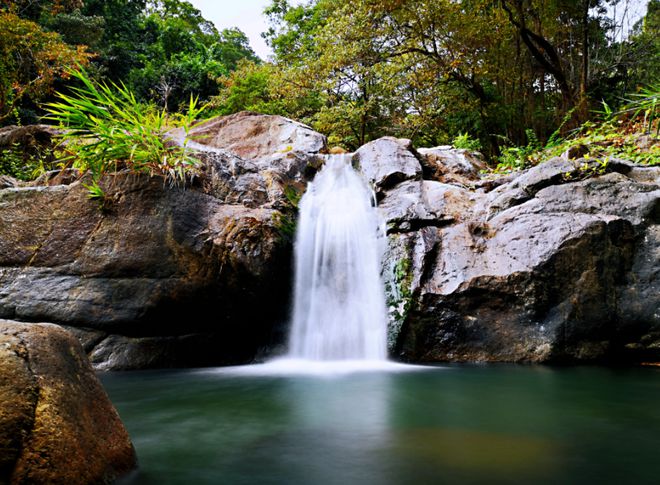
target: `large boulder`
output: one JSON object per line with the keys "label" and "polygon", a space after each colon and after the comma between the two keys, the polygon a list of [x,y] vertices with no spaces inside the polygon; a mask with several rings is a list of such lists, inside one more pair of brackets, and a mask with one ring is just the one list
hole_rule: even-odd
{"label": "large boulder", "polygon": [[[209,140],[201,153],[203,173],[193,186],[171,187],[161,179],[121,172],[104,177],[100,183],[106,193],[102,203],[89,198],[84,179],[46,186],[36,184],[0,189],[0,318],[52,322],[75,328],[98,368],[111,369],[238,363],[251,361],[265,347],[281,341],[289,300],[292,231],[295,219],[294,199],[304,188],[306,166],[318,166],[325,139],[308,128],[281,117],[249,114],[240,114],[218,120],[211,120],[196,129],[213,133],[214,127],[228,133],[243,132],[242,144],[235,138]],[[293,145],[286,153],[270,153],[272,136]],[[242,149],[250,143],[259,150]]]}
{"label": "large boulder", "polygon": [[425,177],[433,180],[437,180],[441,182],[469,185],[479,180],[481,172],[486,170],[487,166],[483,161],[481,155],[477,152],[464,149],[455,149],[450,146],[439,146],[432,148],[421,148],[416,151],[420,154]]}
{"label": "large boulder", "polygon": [[422,167],[412,148],[411,140],[389,137],[384,137],[366,144],[356,151],[353,157],[353,164],[379,192],[408,180],[422,180]]}
{"label": "large boulder", "polygon": [[37,125],[19,126],[11,125],[0,128],[0,150],[20,147],[23,152],[27,152],[42,151],[53,147],[53,137],[61,132],[57,129],[47,125]]}
{"label": "large boulder", "polygon": [[281,154],[293,152],[310,154],[323,152],[326,147],[326,138],[305,125],[280,116],[264,115],[252,112],[243,111],[226,117],[218,117],[197,125],[190,130],[189,135],[195,142],[208,148],[224,150],[244,160],[259,162],[269,158],[276,158]]}
{"label": "large boulder", "polygon": [[48,324],[27,324],[0,319],[0,483],[15,484],[98,484],[111,483],[136,467],[136,457],[132,444],[117,414],[92,369],[77,340],[59,326]]}
{"label": "large boulder", "polygon": [[[204,191],[226,204],[241,204],[248,207],[262,207],[285,209],[290,205],[291,194],[304,191],[306,180],[313,176],[323,162],[322,153],[326,151],[326,138],[305,125],[280,116],[265,115],[249,112],[240,112],[229,116],[215,118],[195,126],[190,132],[188,146],[197,151],[205,166]],[[181,129],[171,132],[173,138],[181,142],[183,135]]]}
{"label": "large boulder", "polygon": [[[556,158],[497,184],[472,183],[468,188],[462,180],[441,184],[455,164],[428,173],[437,180],[415,185],[408,180],[387,188],[380,206],[391,233],[383,267],[390,310],[390,351],[400,359],[414,361],[469,361],[660,360],[660,227],[660,168],[640,167],[621,161],[568,160]],[[419,150],[426,158],[432,151]],[[462,174],[473,179],[476,172]]]}

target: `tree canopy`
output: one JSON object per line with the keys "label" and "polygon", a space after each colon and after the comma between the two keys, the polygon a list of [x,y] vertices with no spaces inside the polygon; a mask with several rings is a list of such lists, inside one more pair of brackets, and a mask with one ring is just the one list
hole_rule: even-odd
{"label": "tree canopy", "polygon": [[186,106],[192,94],[204,103],[219,92],[218,78],[229,74],[244,59],[260,62],[250,47],[246,35],[236,28],[220,31],[186,0],[3,0],[0,4],[0,38],[1,72],[0,115],[4,121],[36,121],[36,103],[44,100],[56,86],[63,87],[66,68],[91,63],[92,71],[98,79],[125,83],[144,102],[154,102],[172,112]]}
{"label": "tree canopy", "polygon": [[618,12],[637,0],[313,0],[294,6],[287,0],[272,0],[264,11],[269,27],[263,35],[274,54],[268,62],[261,61],[250,48],[247,36],[236,27],[220,31],[186,0],[2,0],[0,7],[0,123],[37,120],[38,103],[48,99],[54,88],[67,90],[66,67],[89,64],[89,72],[99,80],[126,84],[140,102],[153,103],[171,113],[186,108],[191,95],[211,104],[214,114],[228,114],[245,109],[284,115],[301,120],[329,136],[331,142],[352,149],[379,136],[391,135],[410,138],[420,145],[440,145],[469,134],[492,156],[512,145],[529,145],[568,132],[594,116],[594,108],[617,109],[629,94],[656,86],[660,75],[660,0],[648,0],[646,15],[624,36]]}
{"label": "tree canopy", "polygon": [[[590,118],[592,109],[604,100],[613,105],[621,103],[623,95],[658,78],[658,0],[650,0],[646,17],[623,41],[615,35],[621,27],[611,13],[613,4],[624,9],[626,0],[316,0],[294,7],[285,0],[273,0],[265,11],[271,26],[264,35],[274,52],[273,65],[242,66],[258,82],[249,96],[245,78],[237,74],[225,78],[220,100],[232,98],[232,90],[241,90],[246,105],[231,104],[231,110],[258,106],[263,110],[280,111],[286,98],[290,116],[301,118],[327,134],[336,142],[352,148],[383,134],[411,137],[424,144],[446,143],[466,131],[481,139],[483,147],[495,153],[504,145],[529,143],[529,135],[545,140],[558,129],[567,130]],[[307,99],[311,104],[291,103],[291,99]]]}

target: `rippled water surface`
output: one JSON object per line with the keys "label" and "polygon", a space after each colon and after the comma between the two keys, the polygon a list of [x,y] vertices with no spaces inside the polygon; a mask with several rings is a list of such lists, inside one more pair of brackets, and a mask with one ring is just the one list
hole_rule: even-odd
{"label": "rippled water surface", "polygon": [[141,484],[334,484],[515,483],[660,483],[660,369],[651,368],[619,369],[510,366],[455,366],[406,371],[376,368],[356,373],[346,371],[298,373],[255,367],[243,368],[101,374],[101,378],[133,439],[142,468],[128,483]]}

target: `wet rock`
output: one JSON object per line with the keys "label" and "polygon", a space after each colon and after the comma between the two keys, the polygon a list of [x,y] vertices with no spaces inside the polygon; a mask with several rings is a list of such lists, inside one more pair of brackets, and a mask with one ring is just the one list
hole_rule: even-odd
{"label": "wet rock", "polygon": [[15,187],[19,186],[19,182],[15,179],[9,176],[4,175],[0,175],[0,189],[7,188]]}
{"label": "wet rock", "polygon": [[[30,166],[35,163],[30,160],[39,160],[43,166],[48,166],[54,162],[55,158],[53,152],[54,146],[53,137],[61,131],[48,125],[39,125],[17,126],[10,126],[0,127],[0,153],[6,151],[12,152],[14,157],[20,156],[24,162],[30,162]],[[3,186],[0,181],[0,188]]]}
{"label": "wet rock", "polygon": [[635,139],[635,143],[639,149],[644,150],[649,150],[655,146],[660,145],[660,138],[649,134],[650,135],[640,135]]}
{"label": "wet rock", "polygon": [[129,438],[115,410],[93,372],[77,340],[58,326],[46,324],[29,324],[0,320],[0,457],[0,483],[32,483],[73,484],[111,483],[136,467],[136,456]]}
{"label": "wet rock", "polygon": [[[249,348],[260,346],[258,326],[238,331],[231,326],[248,321],[263,322],[261,338],[268,338],[270,325],[284,316],[278,301],[287,300],[290,250],[281,231],[276,210],[224,204],[210,196],[197,191],[164,187],[161,180],[119,174],[103,182],[106,192],[116,200],[109,211],[103,212],[90,200],[81,182],[55,187],[30,187],[0,191],[0,313],[2,317],[33,321],[43,320],[113,333],[147,337],[196,332],[227,332],[234,336],[236,348],[244,348],[244,359],[251,360]],[[265,306],[254,306],[253,301],[259,301]],[[188,322],[184,327],[178,326],[180,321]]]}
{"label": "wet rock", "polygon": [[12,125],[0,128],[0,148],[11,148],[18,146],[23,150],[29,150],[33,148],[51,148],[52,144],[53,136],[61,131],[49,125],[39,125],[17,126]]}
{"label": "wet rock", "polygon": [[433,222],[434,217],[428,210],[422,195],[422,181],[414,180],[410,180],[401,183],[391,190],[387,191],[385,196],[379,204],[380,212],[387,223],[389,232],[393,232],[407,230],[411,228],[410,221],[414,221],[421,224]]}
{"label": "wet rock", "polygon": [[579,144],[577,145],[573,145],[563,152],[561,156],[567,160],[578,159],[584,157],[584,155],[588,154],[590,150],[589,147],[583,144]]}

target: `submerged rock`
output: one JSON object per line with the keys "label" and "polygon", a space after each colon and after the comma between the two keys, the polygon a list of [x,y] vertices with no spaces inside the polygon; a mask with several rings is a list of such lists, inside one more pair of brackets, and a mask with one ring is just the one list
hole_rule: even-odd
{"label": "submerged rock", "polygon": [[111,483],[136,467],[136,456],[128,435],[76,339],[58,326],[49,324],[30,324],[0,320],[0,450],[0,483],[87,484]]}

